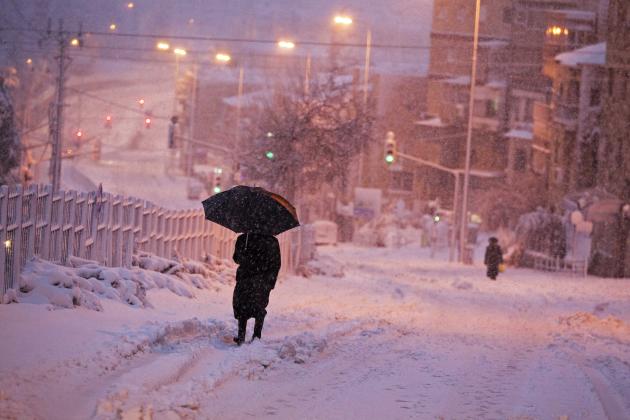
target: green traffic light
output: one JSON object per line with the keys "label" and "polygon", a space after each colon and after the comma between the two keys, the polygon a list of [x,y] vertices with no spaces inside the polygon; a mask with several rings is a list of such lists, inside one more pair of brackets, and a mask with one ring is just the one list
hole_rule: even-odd
{"label": "green traffic light", "polygon": [[273,152],[271,151],[267,151],[266,153],[266,157],[271,160],[272,158],[273,160],[275,156]]}
{"label": "green traffic light", "polygon": [[213,190],[215,194],[216,193],[220,193],[221,192],[221,188],[219,186],[215,186]]}
{"label": "green traffic light", "polygon": [[395,157],[391,154],[387,154],[385,158],[385,161],[389,164],[393,163],[395,159]]}

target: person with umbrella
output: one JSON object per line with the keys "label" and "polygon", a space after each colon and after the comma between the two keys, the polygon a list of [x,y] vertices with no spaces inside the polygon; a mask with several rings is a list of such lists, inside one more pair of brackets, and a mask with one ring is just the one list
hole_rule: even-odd
{"label": "person with umbrella", "polygon": [[242,235],[237,238],[233,260],[238,266],[232,304],[235,318],[238,322],[238,333],[234,340],[239,346],[245,341],[247,322],[251,317],[255,319],[254,331],[252,339],[260,339],[269,301],[270,292],[274,289],[281,264],[280,247],[275,235],[299,226],[295,208],[283,197],[258,187],[237,186],[204,200],[203,204],[206,218]]}
{"label": "person with umbrella", "polygon": [[278,240],[273,235],[252,233],[240,234],[236,242],[233,258],[234,262],[239,265],[236,274],[236,283],[233,295],[233,306],[234,316],[238,321],[238,336],[233,339],[240,346],[245,340],[247,321],[251,318],[255,318],[255,325],[252,340],[256,338],[261,339],[262,330],[265,317],[267,313],[266,308],[269,302],[270,291],[274,289],[279,271],[281,267],[281,258]]}

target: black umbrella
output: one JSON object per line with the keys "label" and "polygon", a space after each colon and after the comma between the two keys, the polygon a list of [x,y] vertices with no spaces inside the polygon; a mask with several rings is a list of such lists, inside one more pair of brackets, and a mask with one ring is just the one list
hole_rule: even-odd
{"label": "black umbrella", "polygon": [[226,191],[219,193],[203,201],[203,205],[206,219],[223,226],[237,233],[259,233],[276,235],[300,225],[295,209],[288,201],[279,195],[269,192],[260,187],[236,186]]}

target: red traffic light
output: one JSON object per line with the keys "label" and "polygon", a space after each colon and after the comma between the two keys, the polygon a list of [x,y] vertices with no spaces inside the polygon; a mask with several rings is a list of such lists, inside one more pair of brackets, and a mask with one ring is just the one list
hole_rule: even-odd
{"label": "red traffic light", "polygon": [[152,121],[150,117],[146,117],[144,121],[145,123],[145,128],[150,128]]}
{"label": "red traffic light", "polygon": [[112,119],[113,119],[111,115],[107,115],[105,118],[105,127],[107,128],[111,128],[112,126]]}
{"label": "red traffic light", "polygon": [[78,129],[76,132],[76,137],[78,138],[82,138],[83,134],[81,129]]}

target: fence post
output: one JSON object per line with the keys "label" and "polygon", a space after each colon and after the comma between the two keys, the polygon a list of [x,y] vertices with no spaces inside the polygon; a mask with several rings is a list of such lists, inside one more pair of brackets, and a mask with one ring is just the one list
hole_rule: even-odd
{"label": "fence post", "polygon": [[0,186],[0,292],[2,293],[0,296],[0,302],[1,304],[1,299],[6,289],[9,280],[8,276],[10,275],[7,269],[9,266],[6,243],[7,239],[7,231],[8,199],[8,186]]}
{"label": "fence post", "polygon": [[44,198],[43,214],[41,216],[40,235],[41,245],[40,254],[39,256],[44,259],[51,259],[50,247],[51,235],[51,219],[52,215],[53,195],[52,185],[48,184],[44,188],[43,194]]}
{"label": "fence post", "polygon": [[80,258],[87,258],[86,251],[86,233],[88,233],[87,217],[88,209],[88,201],[89,197],[88,194],[83,192],[79,196],[77,200],[77,205],[80,217],[78,226],[75,227],[76,256]]}
{"label": "fence post", "polygon": [[23,234],[22,238],[27,242],[22,244],[22,251],[23,249],[21,267],[34,256],[35,250],[35,235],[37,218],[36,220],[36,211],[38,196],[38,189],[36,184],[32,184],[25,193],[27,214],[22,216],[23,217],[22,228],[23,230],[27,229],[27,234]]}
{"label": "fence post", "polygon": [[62,236],[64,245],[62,257],[62,263],[67,264],[69,256],[73,254],[74,246],[75,224],[75,216],[77,192],[75,191],[70,191],[65,194],[64,201],[65,199],[64,209],[62,231]]}
{"label": "fence post", "polygon": [[22,215],[23,193],[22,185],[16,185],[15,198],[13,217],[14,215],[13,223],[14,227],[13,242],[10,247],[12,254],[12,269],[11,280],[7,286],[11,288],[15,287],[15,283],[19,278],[21,269],[22,253]]}

